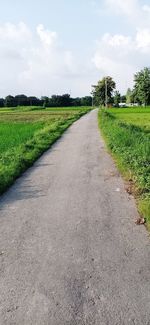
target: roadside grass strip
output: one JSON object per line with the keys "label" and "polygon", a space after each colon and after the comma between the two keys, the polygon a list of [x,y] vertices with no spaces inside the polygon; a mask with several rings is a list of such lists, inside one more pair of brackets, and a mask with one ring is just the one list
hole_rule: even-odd
{"label": "roadside grass strip", "polygon": [[[133,189],[133,193],[137,200],[139,211],[146,219],[147,225],[150,231],[150,131],[148,127],[143,127],[142,122],[142,113],[141,116],[141,127],[136,125],[132,124],[132,113],[130,116],[130,123],[127,123],[126,121],[115,116],[114,112],[101,110],[99,112],[99,125],[107,145],[112,154],[116,161],[119,169],[125,177],[129,182],[134,184]],[[130,110],[128,110],[128,114],[130,114]],[[143,108],[143,114],[145,112]],[[149,124],[149,121],[146,122]],[[150,120],[150,113],[149,118]]]}

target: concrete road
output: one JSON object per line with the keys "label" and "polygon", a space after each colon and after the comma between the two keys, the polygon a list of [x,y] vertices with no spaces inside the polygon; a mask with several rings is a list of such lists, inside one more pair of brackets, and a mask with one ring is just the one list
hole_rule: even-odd
{"label": "concrete road", "polygon": [[97,111],[93,111],[75,123],[53,147],[27,172],[12,187],[0,200],[0,325],[131,325],[150,325],[150,242],[148,234],[143,226],[135,226],[134,221],[137,216],[137,212],[133,198],[128,196],[124,189],[124,184],[103,144],[97,125]]}

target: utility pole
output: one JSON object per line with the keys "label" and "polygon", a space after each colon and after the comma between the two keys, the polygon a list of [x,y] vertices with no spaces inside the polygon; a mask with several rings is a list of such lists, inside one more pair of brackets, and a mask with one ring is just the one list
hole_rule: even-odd
{"label": "utility pole", "polygon": [[107,92],[108,88],[107,81],[107,77],[105,80],[105,108],[109,107],[108,106],[108,96]]}
{"label": "utility pole", "polygon": [[94,98],[92,94],[92,109],[94,106]]}
{"label": "utility pole", "polygon": [[[92,97],[92,109],[94,106],[94,91],[92,89],[91,93]],[[96,87],[94,86],[96,85],[92,85],[92,88]]]}

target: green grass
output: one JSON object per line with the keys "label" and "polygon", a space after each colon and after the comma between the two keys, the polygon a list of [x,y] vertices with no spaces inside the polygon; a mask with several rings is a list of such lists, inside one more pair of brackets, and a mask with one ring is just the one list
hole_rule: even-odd
{"label": "green grass", "polygon": [[49,148],[62,134],[70,125],[84,114],[88,112],[91,108],[78,108],[74,109],[70,108],[56,109],[29,110],[31,111],[17,109],[17,110],[9,108],[7,111],[0,110],[0,194],[2,194],[14,181],[18,176],[33,164],[36,159],[41,156],[43,152]]}
{"label": "green grass", "polygon": [[1,159],[4,153],[5,152],[18,146],[26,142],[33,137],[35,133],[43,127],[43,123],[17,123],[5,122],[0,124],[0,157]]}
{"label": "green grass", "polygon": [[79,107],[53,108],[42,109],[38,107],[36,110],[35,107],[18,107],[16,108],[6,108],[0,109],[0,122],[9,122],[7,121],[14,122],[31,122],[42,121],[46,121],[53,118],[54,119],[64,117],[62,118],[67,118],[73,114],[77,114],[82,111],[82,113],[86,112],[91,108],[87,107]]}
{"label": "green grass", "polygon": [[120,109],[111,109],[111,113],[118,119],[130,124],[136,125],[142,128],[144,128],[150,131],[150,107],[144,108],[138,107],[140,108],[130,108],[124,109],[126,108]]}
{"label": "green grass", "polygon": [[108,111],[100,110],[99,115],[99,124],[105,139],[108,147],[112,153],[117,163],[120,170],[125,176],[126,178],[134,183],[134,193],[137,199],[139,210],[142,215],[146,218],[148,227],[150,228],[150,127],[150,109],[139,108],[127,109],[111,109]]}

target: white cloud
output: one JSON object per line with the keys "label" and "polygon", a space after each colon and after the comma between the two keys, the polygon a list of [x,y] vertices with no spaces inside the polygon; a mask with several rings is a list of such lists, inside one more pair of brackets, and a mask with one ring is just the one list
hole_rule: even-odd
{"label": "white cloud", "polygon": [[109,46],[113,48],[119,49],[119,51],[122,47],[125,51],[127,47],[128,51],[131,44],[131,37],[127,37],[123,35],[119,34],[113,35],[113,36],[108,33],[106,33],[102,38],[102,42]]}
{"label": "white cloud", "polygon": [[13,24],[8,22],[1,26],[0,27],[0,40],[4,42],[10,41],[17,42],[23,42],[27,41],[31,39],[31,33],[28,27],[22,22],[16,25]]}
{"label": "white cloud", "polygon": [[129,85],[132,86],[133,79],[133,75],[134,71],[132,65],[126,62],[123,64],[119,61],[115,60],[114,56],[113,58],[105,56],[107,55],[103,55],[98,51],[96,52],[93,58],[93,63],[94,63],[96,67],[100,72],[101,77],[108,75],[113,77],[117,84],[117,88],[118,87],[120,91],[124,92],[124,91]]}
{"label": "white cloud", "polygon": [[104,34],[97,42],[96,50],[93,56],[92,61],[97,70],[100,72],[101,76],[108,74],[113,76],[116,80],[121,90],[124,91],[127,86],[132,85],[132,82],[134,73],[145,66],[149,66],[150,44],[150,21],[149,16],[150,10],[150,6],[146,5],[142,6],[139,0],[104,0],[105,9],[106,9],[110,16],[114,15],[118,15],[120,20],[121,14],[124,20],[130,27],[128,28],[129,36],[121,34],[116,34],[112,35],[109,33]]}
{"label": "white cloud", "polygon": [[46,46],[50,46],[54,44],[55,44],[55,43],[57,40],[58,36],[56,32],[52,32],[48,30],[45,30],[43,25],[41,24],[37,26],[37,33],[40,38],[41,42]]}
{"label": "white cloud", "polygon": [[[134,73],[145,66],[149,66],[150,46],[150,21],[149,17],[150,7],[146,5],[141,7],[139,0],[102,0],[105,5],[100,8],[103,10],[107,8],[110,21],[107,25],[108,31],[111,26],[111,14],[115,15],[119,15],[119,23],[120,21],[120,14],[124,16],[124,21],[129,24],[128,35],[124,35],[122,32],[114,34],[108,33],[104,33],[96,43],[96,49],[91,60],[88,55],[80,61],[80,57],[75,57],[71,50],[64,47],[56,31],[46,29],[43,24],[39,24],[33,31],[24,23],[15,24],[7,23],[0,26],[0,64],[1,78],[4,82],[0,84],[0,97],[9,94],[24,93],[32,95],[50,95],[54,93],[64,93],[73,88],[72,96],[88,94],[90,90],[90,85],[105,75],[112,75],[117,82],[119,88],[123,91],[132,83]],[[92,1],[92,5],[95,7],[98,2]]]}
{"label": "white cloud", "polygon": [[145,4],[142,8],[144,12],[145,11],[146,13],[150,13],[150,6],[146,5]]}
{"label": "white cloud", "polygon": [[136,32],[135,37],[121,35],[121,34],[112,35],[108,33],[104,34],[100,42],[100,46],[102,41],[104,47],[109,49],[108,50],[110,51],[110,49],[114,51],[115,51],[115,55],[117,59],[121,56],[121,62],[127,55],[127,57],[136,51],[140,54],[140,50],[145,52],[150,53],[150,29],[142,29],[138,28]]}
{"label": "white cloud", "polygon": [[149,65],[150,45],[150,29],[138,29],[134,37],[129,36],[129,37],[122,35],[117,34],[115,35],[108,34],[103,35],[101,39],[97,43],[97,47],[94,55],[93,56],[92,61],[94,65],[100,72],[101,76],[107,75],[111,75],[116,80],[119,88],[123,92],[127,86],[132,86],[133,76],[135,72],[145,66]]}
{"label": "white cloud", "polygon": [[149,52],[150,54],[150,29],[139,29],[137,33],[136,38],[137,48],[138,48],[144,51],[145,52]]}
{"label": "white cloud", "polygon": [[104,6],[106,10],[110,13],[114,15],[115,14],[119,16],[120,18],[121,14],[125,18],[126,22],[130,23],[131,27],[134,28],[145,28],[150,27],[150,21],[149,17],[150,11],[150,6],[145,4],[145,5],[142,6],[140,2],[140,0],[104,0]]}
{"label": "white cloud", "polygon": [[65,50],[60,46],[57,33],[49,31],[50,30],[45,30],[43,25],[38,25],[36,29],[38,38],[38,45],[32,47],[24,52],[24,56],[26,59],[27,67],[25,71],[21,72],[20,77],[20,82],[23,83],[30,80],[30,81],[41,80],[40,85],[41,87],[41,82],[45,84],[45,88],[46,90],[49,84],[55,85],[53,84],[61,78],[70,77],[73,73],[76,77],[77,71],[76,63],[74,61],[73,55],[71,51]]}
{"label": "white cloud", "polygon": [[136,0],[107,0],[105,1],[108,8],[112,10],[117,12],[118,14],[122,13],[123,14],[130,15],[128,16],[135,14],[135,12],[138,8],[138,1]]}
{"label": "white cloud", "polygon": [[64,93],[68,92],[73,88],[74,90],[73,95],[87,94],[90,89],[91,80],[86,78],[87,76],[83,67],[85,66],[76,61],[71,51],[63,48],[56,31],[46,30],[42,24],[37,26],[35,31],[31,32],[27,25],[22,22],[16,25],[8,23],[0,26],[0,63],[1,79],[3,79],[3,84],[0,85],[0,97],[11,93],[15,95],[17,93],[23,93],[40,96],[45,94],[50,95],[54,93]]}
{"label": "white cloud", "polygon": [[132,47],[132,41],[130,37],[126,37],[122,35],[115,35],[105,34],[101,39],[101,40],[97,42],[97,48],[95,53],[92,59],[92,61],[97,69],[100,71],[101,77],[105,75],[111,75],[116,81],[119,87],[120,83],[120,79],[122,78],[121,85],[122,86],[120,89],[122,92],[126,87],[128,82],[131,84],[132,79],[134,70],[133,70],[132,66],[128,60],[129,56],[132,52],[133,48]]}

